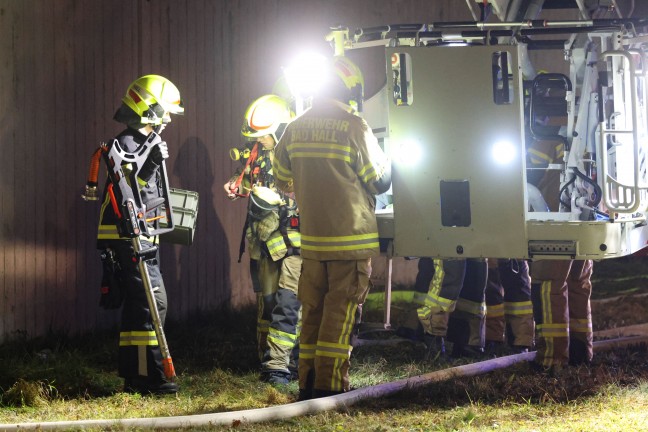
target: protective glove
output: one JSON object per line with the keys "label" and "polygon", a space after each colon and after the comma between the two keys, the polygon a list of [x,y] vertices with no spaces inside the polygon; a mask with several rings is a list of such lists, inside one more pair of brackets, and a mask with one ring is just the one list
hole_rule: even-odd
{"label": "protective glove", "polygon": [[148,182],[152,178],[156,171],[163,161],[169,157],[168,148],[166,141],[161,141],[158,145],[152,147],[148,157],[142,167],[138,175],[139,178],[146,182]]}
{"label": "protective glove", "polygon": [[161,141],[158,145],[153,147],[149,156],[149,158],[159,166],[163,161],[169,157],[168,147],[166,141]]}

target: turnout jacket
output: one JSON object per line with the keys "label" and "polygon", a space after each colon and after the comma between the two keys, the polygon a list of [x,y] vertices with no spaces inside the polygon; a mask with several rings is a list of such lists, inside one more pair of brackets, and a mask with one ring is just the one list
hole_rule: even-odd
{"label": "turnout jacket", "polygon": [[316,260],[354,260],[368,258],[379,254],[379,241],[375,209],[375,195],[388,190],[390,182],[390,163],[380,147],[368,124],[361,118],[351,113],[350,107],[334,100],[315,100],[312,108],[289,124],[275,151],[274,170],[276,186],[285,191],[294,191],[300,209],[301,253],[304,258]]}

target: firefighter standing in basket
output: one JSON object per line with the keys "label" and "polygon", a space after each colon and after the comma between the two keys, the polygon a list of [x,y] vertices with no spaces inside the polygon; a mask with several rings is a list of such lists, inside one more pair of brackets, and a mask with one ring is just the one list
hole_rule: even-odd
{"label": "firefighter standing in basket", "polygon": [[390,162],[383,152],[367,123],[354,112],[363,99],[363,78],[358,67],[345,57],[335,57],[331,64],[328,93],[313,99],[312,107],[289,125],[275,152],[275,176],[278,188],[295,192],[301,213],[303,270],[299,285],[299,295],[303,310],[299,360],[299,384],[301,400],[349,391],[349,363],[352,347],[350,341],[355,322],[358,305],[363,303],[370,289],[371,257],[379,255],[379,240],[375,209],[375,196],[388,190],[391,183]]}
{"label": "firefighter standing in basket", "polygon": [[274,150],[293,114],[287,102],[279,96],[269,94],[256,99],[247,109],[242,129],[242,135],[250,140],[249,145],[240,151],[233,149],[232,154],[235,160],[244,155],[245,165],[223,186],[228,197],[233,200],[243,196],[249,196],[244,235],[247,241],[253,287],[257,297],[257,338],[259,355],[262,363],[261,379],[272,384],[287,384],[296,372],[296,364],[301,306],[297,297],[298,283],[301,271],[299,220],[298,210],[292,195],[277,191],[274,186],[273,167]]}
{"label": "firefighter standing in basket", "polygon": [[[111,204],[108,190],[109,178],[103,193],[97,241],[104,267],[100,305],[108,309],[117,308],[123,304],[120,328],[119,347],[119,376],[125,379],[124,391],[133,393],[152,394],[176,393],[179,389],[176,383],[166,380],[162,363],[162,356],[154,328],[143,282],[130,238],[121,237],[118,231],[118,218]],[[159,134],[171,120],[170,114],[183,114],[184,110],[178,89],[170,80],[158,75],[145,75],[130,84],[114,119],[128,127],[115,137],[123,150],[133,153],[144,143],[152,132]],[[168,156],[167,144],[163,141],[152,148],[137,177],[144,203],[160,195],[160,165]],[[154,258],[145,260],[162,325],[165,319],[167,307],[167,297],[160,269],[159,252]],[[139,237],[143,249],[148,249],[159,242],[157,237],[151,238],[143,235]],[[162,210],[158,209],[146,214],[153,218]],[[134,169],[129,165],[124,165],[123,170]]]}

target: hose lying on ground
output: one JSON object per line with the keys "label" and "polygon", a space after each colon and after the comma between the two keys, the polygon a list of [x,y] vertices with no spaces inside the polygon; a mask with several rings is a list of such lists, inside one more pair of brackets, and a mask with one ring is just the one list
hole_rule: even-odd
{"label": "hose lying on ground", "polygon": [[[522,361],[529,361],[535,358],[536,352],[521,353],[436,371],[426,374],[358,389],[334,396],[257,409],[194,415],[166,417],[68,421],[7,424],[0,424],[0,430],[5,431],[31,429],[46,430],[95,427],[100,428],[177,428],[264,422],[286,419],[331,410],[346,408],[363,400],[385,397],[406,389],[416,388],[431,383],[464,376],[473,376],[508,367]],[[598,352],[624,346],[648,343],[648,336],[637,336],[595,342],[594,347]]]}

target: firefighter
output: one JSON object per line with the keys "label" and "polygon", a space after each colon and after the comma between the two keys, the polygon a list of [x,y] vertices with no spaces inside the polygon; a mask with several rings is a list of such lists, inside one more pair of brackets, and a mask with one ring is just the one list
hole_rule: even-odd
{"label": "firefighter", "polygon": [[[590,260],[563,260],[545,261],[539,260],[531,263],[531,290],[534,316],[536,327],[536,342],[537,352],[533,366],[542,370],[562,368],[568,364],[577,365],[590,363],[593,356],[593,335],[590,299],[592,286],[591,279],[594,263]],[[564,156],[564,144],[561,140],[535,139],[528,151],[528,166],[545,166],[549,163],[562,163]],[[560,180],[558,172],[548,170],[537,181],[535,185],[541,192],[549,208],[557,212],[560,205]]]}
{"label": "firefighter", "polygon": [[391,171],[390,162],[380,147],[369,126],[355,111],[362,105],[364,81],[359,68],[345,56],[335,56],[330,64],[328,85],[323,93],[313,98],[311,108],[290,124],[276,150],[275,175],[278,187],[295,193],[300,206],[301,220],[303,269],[299,285],[299,296],[302,303],[302,326],[299,362],[299,400],[328,396],[348,391],[352,333],[359,305],[363,303],[368,293],[371,270],[371,257],[379,255],[379,240],[375,209],[375,196],[388,190],[391,183]]}
{"label": "firefighter", "polygon": [[529,267],[527,261],[514,259],[489,259],[488,278],[486,293],[487,312],[486,317],[486,346],[490,354],[498,354],[506,344],[513,353],[519,353],[526,352],[533,347],[534,335],[534,324],[531,297],[531,281],[529,275]]}
{"label": "firefighter", "polygon": [[446,353],[446,341],[453,342],[452,357],[481,357],[484,351],[485,339],[485,293],[487,274],[487,261],[480,259],[449,259],[445,260],[426,258],[421,258],[419,264],[419,273],[417,277],[415,300],[420,306],[417,310],[419,320],[423,328],[423,340],[426,346],[425,361],[432,361],[445,358]]}
{"label": "firefighter", "polygon": [[247,240],[253,286],[257,299],[257,346],[262,368],[261,379],[272,384],[287,384],[296,372],[296,355],[298,351],[298,330],[301,308],[297,295],[301,269],[299,219],[299,213],[292,195],[277,190],[274,185],[273,166],[275,147],[293,116],[289,104],[279,96],[268,94],[257,99],[247,107],[241,132],[252,147],[243,167],[223,186],[229,199],[234,200],[242,196],[249,196],[244,236]]}
{"label": "firefighter", "polygon": [[[131,392],[161,394],[178,392],[177,384],[166,380],[162,363],[162,356],[152,321],[144,285],[134,255],[131,239],[120,237],[117,227],[118,218],[114,210],[106,187],[103,193],[97,240],[97,245],[104,263],[104,281],[111,281],[102,292],[101,305],[107,308],[116,308],[123,304],[120,327],[119,348],[119,376],[125,379],[124,391]],[[159,75],[145,75],[130,84],[119,108],[113,118],[127,127],[115,137],[124,151],[133,152],[141,146],[152,132],[160,134],[171,120],[170,114],[182,115],[184,111],[179,91],[171,81]],[[168,156],[167,144],[162,142],[152,148],[146,161],[141,168],[137,178],[144,202],[160,195],[160,165]],[[154,258],[145,260],[162,325],[165,319],[167,307],[167,296],[160,269],[159,251]],[[157,237],[140,236],[142,249],[148,249],[159,242]],[[132,169],[131,165],[125,165],[124,170]]]}

